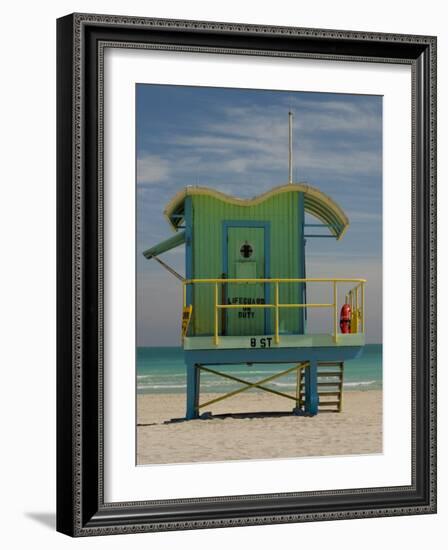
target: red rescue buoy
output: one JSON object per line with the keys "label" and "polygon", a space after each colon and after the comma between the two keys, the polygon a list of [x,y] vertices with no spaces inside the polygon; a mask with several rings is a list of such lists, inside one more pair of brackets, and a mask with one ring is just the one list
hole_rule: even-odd
{"label": "red rescue buoy", "polygon": [[341,332],[342,334],[346,334],[350,333],[351,317],[351,309],[350,305],[346,303],[342,306],[340,314],[340,326]]}

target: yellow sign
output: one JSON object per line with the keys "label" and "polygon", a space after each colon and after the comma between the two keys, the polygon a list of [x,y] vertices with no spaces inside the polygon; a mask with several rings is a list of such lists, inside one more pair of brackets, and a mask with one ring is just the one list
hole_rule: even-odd
{"label": "yellow sign", "polygon": [[186,306],[183,308],[182,321],[182,339],[186,336],[189,324],[191,319],[192,313],[192,305],[188,305],[190,306]]}

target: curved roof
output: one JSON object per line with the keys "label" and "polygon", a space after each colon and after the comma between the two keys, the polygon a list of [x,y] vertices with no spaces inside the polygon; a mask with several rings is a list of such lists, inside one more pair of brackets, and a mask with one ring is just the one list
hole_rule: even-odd
{"label": "curved roof", "polygon": [[327,195],[318,189],[307,184],[296,183],[279,186],[251,199],[245,199],[234,197],[213,189],[205,187],[193,186],[188,186],[177,193],[166,206],[164,213],[172,227],[177,231],[182,221],[184,210],[184,204],[186,196],[199,195],[205,195],[210,196],[227,203],[242,206],[252,206],[260,203],[272,197],[283,193],[294,192],[304,192],[304,203],[305,211],[317,218],[324,224],[328,226],[333,235],[338,239],[342,237],[349,225],[348,218],[338,204]]}

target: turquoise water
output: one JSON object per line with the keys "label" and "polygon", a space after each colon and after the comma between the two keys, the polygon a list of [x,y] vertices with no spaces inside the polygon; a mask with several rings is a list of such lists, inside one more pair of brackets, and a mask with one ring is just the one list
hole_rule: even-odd
{"label": "turquoise water", "polygon": [[[186,389],[186,369],[183,359],[183,348],[167,347],[138,347],[137,352],[137,393],[184,393]],[[344,389],[349,390],[367,390],[380,389],[382,385],[382,344],[370,344],[365,346],[364,350],[360,358],[346,362],[344,370]],[[257,364],[252,366],[242,365],[228,365],[224,367],[210,367],[216,370],[220,370],[249,381],[256,381],[287,368],[293,365],[271,364],[267,365]],[[201,373],[201,392],[218,393],[230,391],[242,386],[235,382],[206,373]],[[277,387],[285,391],[295,390],[295,373],[271,381],[269,386],[273,388]]]}

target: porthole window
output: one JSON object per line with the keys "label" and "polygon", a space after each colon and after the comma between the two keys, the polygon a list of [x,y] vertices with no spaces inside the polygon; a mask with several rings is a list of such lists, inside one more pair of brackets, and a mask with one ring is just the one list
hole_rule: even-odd
{"label": "porthole window", "polygon": [[240,253],[243,258],[247,259],[251,257],[253,253],[253,248],[251,244],[247,241],[246,241],[241,245],[240,249]]}

